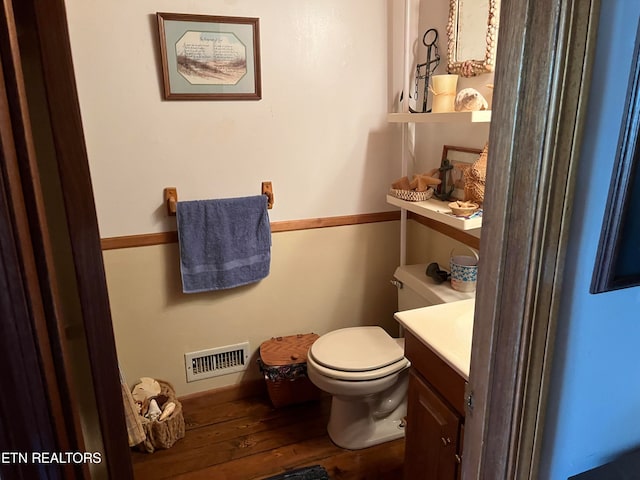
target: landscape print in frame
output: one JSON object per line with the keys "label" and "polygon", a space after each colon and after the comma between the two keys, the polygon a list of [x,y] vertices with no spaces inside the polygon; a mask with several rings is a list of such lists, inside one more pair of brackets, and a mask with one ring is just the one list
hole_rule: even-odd
{"label": "landscape print in frame", "polygon": [[260,52],[259,47],[259,18],[214,16],[157,12],[157,16],[163,78],[164,98],[169,100],[261,100]]}

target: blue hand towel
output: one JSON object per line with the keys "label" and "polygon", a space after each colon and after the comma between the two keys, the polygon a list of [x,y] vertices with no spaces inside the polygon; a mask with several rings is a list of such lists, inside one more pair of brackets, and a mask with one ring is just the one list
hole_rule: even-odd
{"label": "blue hand towel", "polygon": [[271,232],[267,209],[267,198],[264,194],[250,197],[177,202],[177,220],[183,293],[190,293],[227,289],[259,281],[269,274],[270,262]]}

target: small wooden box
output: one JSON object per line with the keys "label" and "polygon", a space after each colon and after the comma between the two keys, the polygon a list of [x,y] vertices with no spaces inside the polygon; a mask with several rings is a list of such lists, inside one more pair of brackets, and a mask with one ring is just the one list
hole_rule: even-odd
{"label": "small wooden box", "polygon": [[320,399],[321,391],[307,378],[307,356],[309,349],[319,335],[312,333],[280,337],[276,337],[262,343],[260,347],[258,363],[264,376],[271,401],[275,407],[290,405]]}

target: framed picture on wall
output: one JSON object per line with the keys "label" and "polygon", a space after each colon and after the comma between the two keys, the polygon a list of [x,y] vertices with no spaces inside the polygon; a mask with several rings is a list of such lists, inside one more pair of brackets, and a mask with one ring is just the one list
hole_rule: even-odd
{"label": "framed picture on wall", "polygon": [[259,43],[259,18],[196,15],[158,12],[157,17],[163,78],[164,98],[168,100],[261,100],[260,56]]}
{"label": "framed picture on wall", "polygon": [[444,145],[441,160],[441,168],[443,172],[448,172],[441,179],[443,183],[440,186],[440,198],[455,200],[465,200],[464,183],[464,172],[476,162],[483,150],[479,149],[458,146]]}
{"label": "framed picture on wall", "polygon": [[591,288],[591,293],[598,293],[640,285],[640,112],[640,27],[636,35],[636,43],[625,108],[625,113],[621,129],[613,174],[610,186]]}

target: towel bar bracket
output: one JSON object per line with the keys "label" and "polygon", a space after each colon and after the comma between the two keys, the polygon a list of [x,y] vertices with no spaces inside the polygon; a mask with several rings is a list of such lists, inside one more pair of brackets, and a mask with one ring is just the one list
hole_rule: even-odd
{"label": "towel bar bracket", "polygon": [[164,198],[167,210],[168,216],[176,216],[177,203],[178,199],[177,192],[177,188],[173,187],[168,187],[164,189]]}
{"label": "towel bar bracket", "polygon": [[268,199],[267,204],[268,209],[272,209],[274,202],[274,195],[273,193],[272,182],[268,181],[269,182],[262,182],[262,194],[266,195]]}

